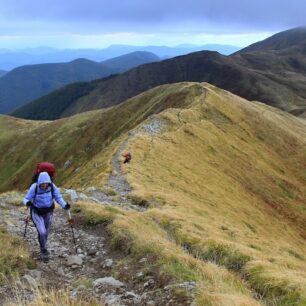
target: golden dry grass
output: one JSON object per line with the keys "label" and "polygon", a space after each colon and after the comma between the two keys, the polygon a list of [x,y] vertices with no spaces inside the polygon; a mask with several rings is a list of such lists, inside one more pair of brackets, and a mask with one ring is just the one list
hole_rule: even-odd
{"label": "golden dry grass", "polygon": [[33,300],[25,300],[21,298],[18,292],[18,289],[16,289],[16,301],[12,303],[6,304],[9,306],[103,306],[104,303],[94,298],[90,297],[80,297],[72,299],[68,291],[62,290],[56,290],[40,288],[34,292],[34,296]]}
{"label": "golden dry grass", "polygon": [[[166,270],[186,279],[196,278],[201,285],[198,290],[198,302],[203,305],[209,301],[213,305],[228,305],[228,300],[234,305],[248,305],[262,301],[270,305],[303,305],[306,301],[306,249],[305,245],[306,229],[306,170],[306,125],[304,121],[259,103],[251,103],[209,85],[203,83],[203,94],[195,97],[194,102],[188,109],[169,109],[158,115],[169,121],[169,130],[157,136],[140,134],[129,142],[129,149],[133,155],[133,162],[125,168],[128,179],[134,188],[134,195],[151,203],[151,209],[141,215],[137,213],[117,218],[114,223],[113,230],[119,242],[134,241],[134,253],[153,252],[159,254]],[[252,298],[254,294],[258,297],[257,302]]]}
{"label": "golden dry grass", "polygon": [[112,223],[118,214],[124,215],[126,213],[125,212],[112,206],[98,204],[94,202],[82,201],[78,201],[77,203],[73,205],[72,210],[72,212],[76,214],[79,218],[84,220],[87,224],[91,225],[104,224],[106,225]]}
{"label": "golden dry grass", "polygon": [[[12,281],[19,277],[20,273],[26,268],[33,267],[35,264],[31,258],[30,254],[27,251],[21,238],[14,236],[10,235],[2,225],[0,228],[0,241],[1,245],[0,252],[0,284],[4,284],[5,282]],[[3,211],[0,212],[3,214]]]}

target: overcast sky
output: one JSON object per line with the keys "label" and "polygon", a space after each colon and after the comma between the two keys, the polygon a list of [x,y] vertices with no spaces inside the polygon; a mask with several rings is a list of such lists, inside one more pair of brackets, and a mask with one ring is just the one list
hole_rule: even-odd
{"label": "overcast sky", "polygon": [[214,43],[230,44],[240,46],[245,46],[251,43],[265,38],[277,32],[294,27],[306,25],[306,0],[186,0],[53,0],[0,0],[0,48],[16,48],[42,46],[49,46],[63,48],[104,47],[111,44],[158,45],[175,45],[185,43],[201,44]]}

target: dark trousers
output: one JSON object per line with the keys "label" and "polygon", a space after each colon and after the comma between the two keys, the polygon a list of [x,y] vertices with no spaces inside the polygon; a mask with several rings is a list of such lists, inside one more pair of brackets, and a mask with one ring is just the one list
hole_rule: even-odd
{"label": "dark trousers", "polygon": [[31,211],[31,216],[38,233],[38,239],[40,246],[41,251],[46,251],[47,249],[47,241],[49,232],[51,227],[53,215],[52,211],[45,214],[39,215],[33,208]]}

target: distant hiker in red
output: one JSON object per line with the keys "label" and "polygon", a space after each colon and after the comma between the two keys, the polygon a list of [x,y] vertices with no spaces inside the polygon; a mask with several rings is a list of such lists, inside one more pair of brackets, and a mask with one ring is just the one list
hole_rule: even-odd
{"label": "distant hiker in red", "polygon": [[126,152],[122,155],[125,159],[123,163],[126,164],[124,163],[129,163],[131,160],[131,153],[130,152]]}
{"label": "distant hiker in red", "polygon": [[[48,261],[47,241],[53,217],[54,203],[55,200],[63,209],[68,210],[70,209],[70,205],[63,199],[59,189],[52,181],[51,177],[47,171],[39,172],[38,176],[37,181],[32,184],[25,197],[22,203],[28,208],[30,208],[30,212],[31,218],[37,230],[38,234],[38,239],[40,246],[41,253],[41,257],[44,261]],[[40,163],[38,167],[43,164],[44,167],[46,163]],[[50,173],[54,175],[54,171]],[[38,169],[41,170],[42,168]]]}

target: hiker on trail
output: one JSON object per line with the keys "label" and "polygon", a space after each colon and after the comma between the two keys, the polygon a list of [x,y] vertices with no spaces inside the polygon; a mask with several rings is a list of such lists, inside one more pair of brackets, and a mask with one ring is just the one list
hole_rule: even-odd
{"label": "hiker on trail", "polygon": [[124,163],[129,163],[131,159],[131,153],[130,152],[126,152],[122,155],[125,159],[123,163],[126,164]]}
{"label": "hiker on trail", "polygon": [[41,257],[43,260],[47,260],[49,254],[47,250],[47,240],[52,221],[54,206],[54,199],[63,209],[67,210],[71,209],[69,203],[65,202],[57,186],[52,182],[48,172],[41,172],[38,177],[37,183],[33,183],[27,193],[22,203],[28,208],[30,208],[30,212],[31,218],[37,230],[38,234],[38,240],[40,245]]}

